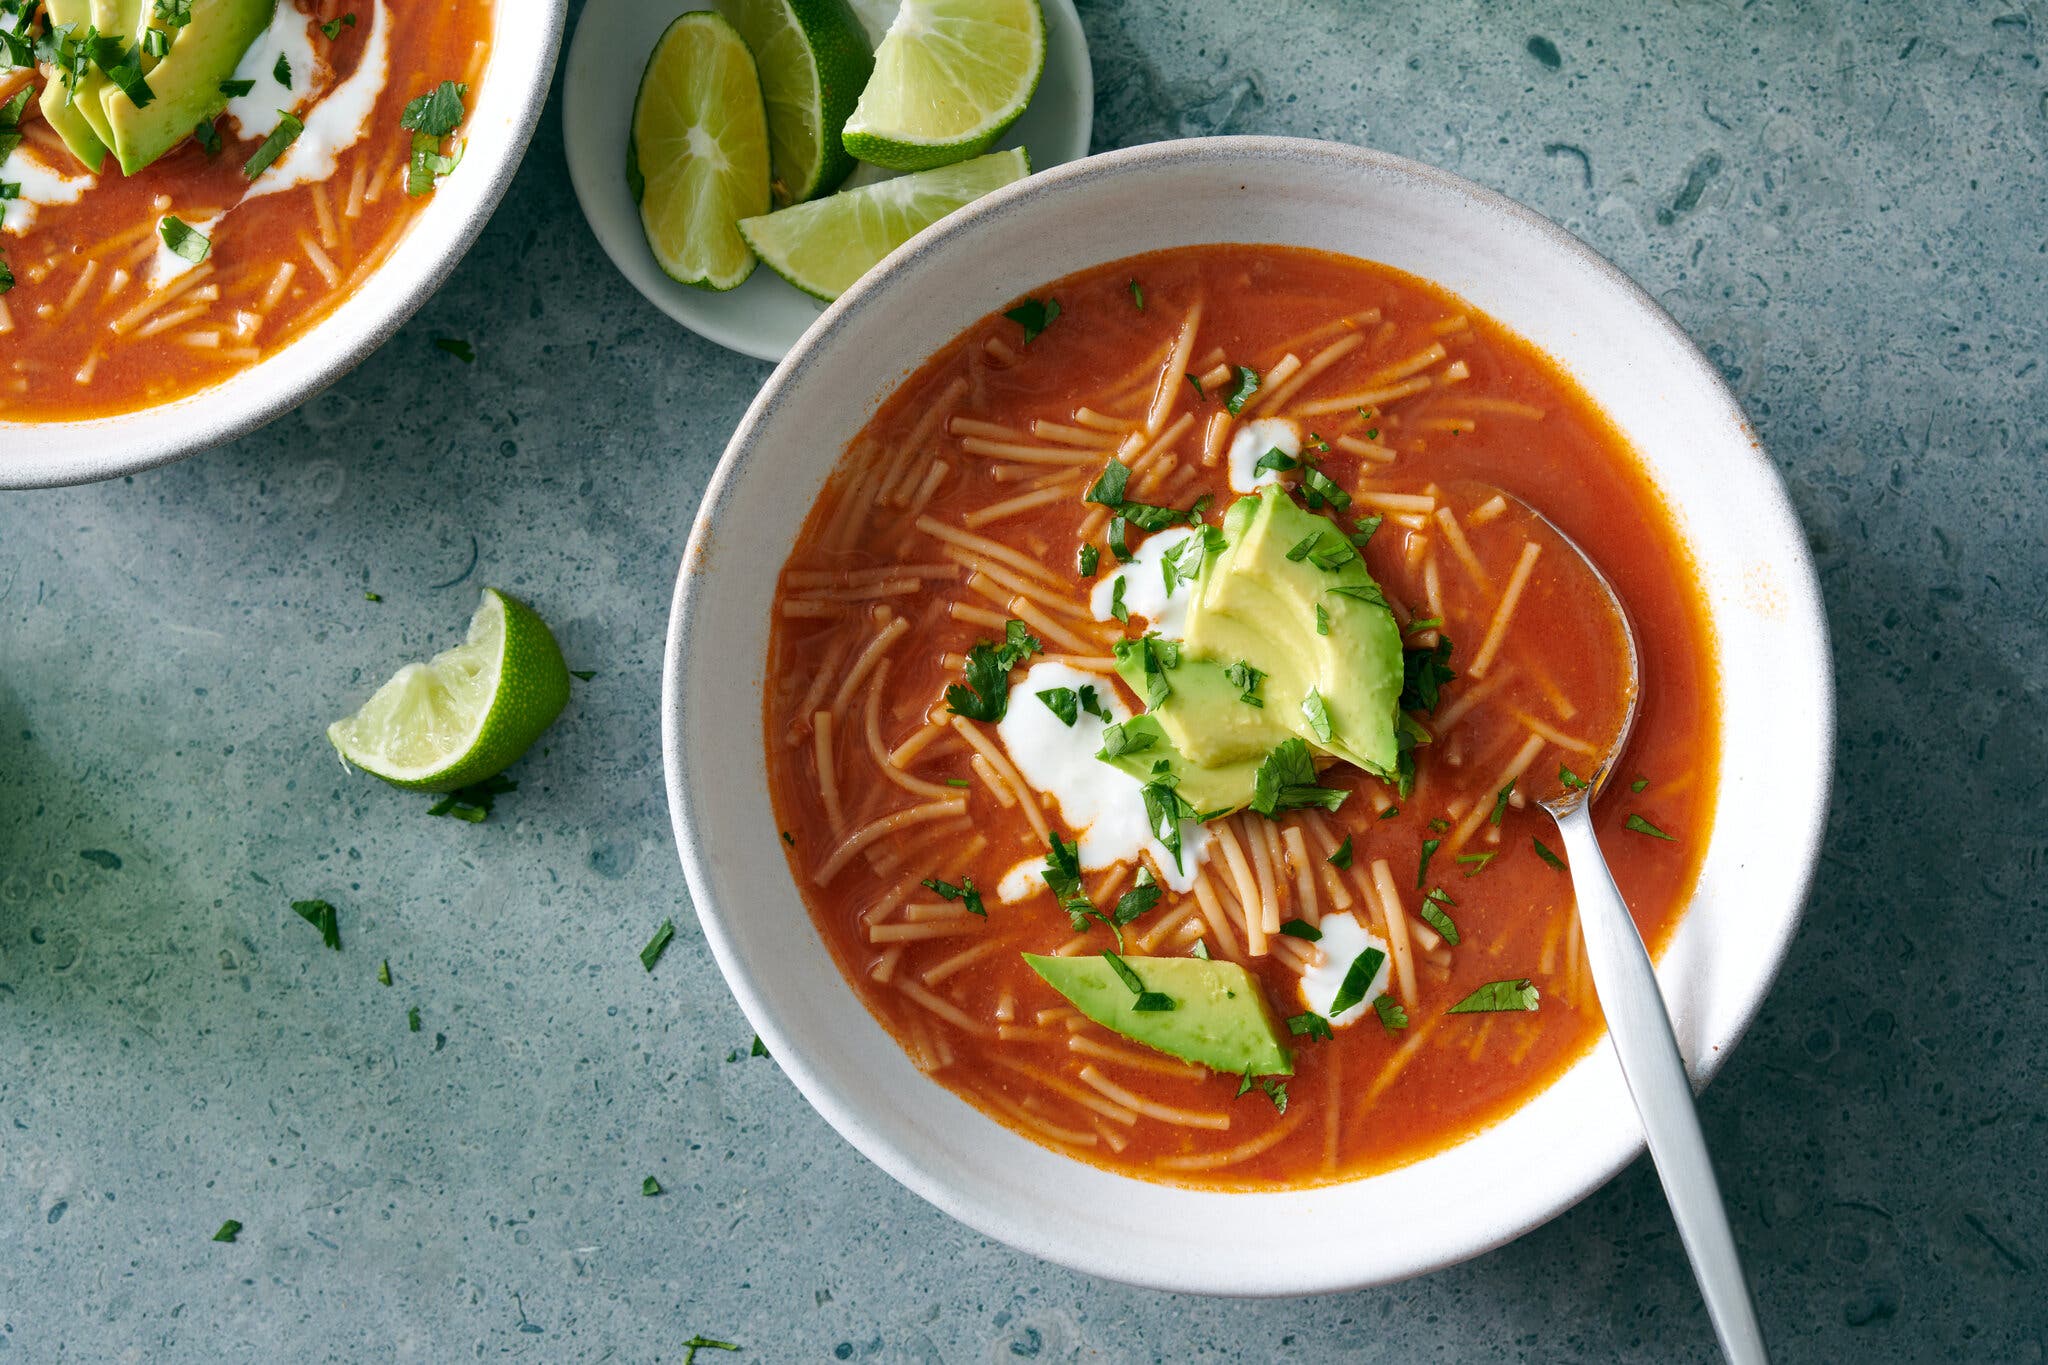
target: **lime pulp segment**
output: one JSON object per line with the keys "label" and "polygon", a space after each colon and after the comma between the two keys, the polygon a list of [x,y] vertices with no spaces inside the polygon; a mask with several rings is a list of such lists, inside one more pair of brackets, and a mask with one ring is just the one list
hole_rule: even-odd
{"label": "lime pulp segment", "polygon": [[768,211],[769,203],[769,145],[760,81],[745,42],[727,21],[709,10],[683,14],[664,32],[649,59],[635,100],[629,154],[629,177],[638,188],[643,229],[656,260],[678,282],[726,291],[742,283],[752,271],[755,258],[735,227],[739,218]]}
{"label": "lime pulp segment", "polygon": [[876,53],[874,73],[843,132],[844,147],[857,159],[893,169],[922,170],[967,159],[985,151],[1026,108],[1045,64],[1045,22],[1036,0],[904,0]]}
{"label": "lime pulp segment", "polygon": [[774,271],[804,291],[825,300],[836,298],[889,253],[929,225],[966,204],[1031,172],[1025,151],[1012,149],[952,165],[899,177],[763,216],[741,220],[740,229],[749,244]]}

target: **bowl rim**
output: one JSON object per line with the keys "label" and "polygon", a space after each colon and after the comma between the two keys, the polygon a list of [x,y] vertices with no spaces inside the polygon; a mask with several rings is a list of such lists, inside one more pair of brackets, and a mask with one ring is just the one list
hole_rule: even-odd
{"label": "bowl rim", "polygon": [[[1462,176],[1386,152],[1318,139],[1237,135],[1142,144],[1055,167],[998,190],[933,225],[894,252],[825,311],[763,385],[744,413],[704,490],[679,567],[663,655],[662,745],[671,823],[691,901],[715,961],[745,1015],[803,1096],[849,1144],[910,1190],[980,1234],[1075,1270],[1138,1287],[1233,1297],[1280,1297],[1348,1291],[1434,1272],[1485,1253],[1533,1230],[1579,1203],[1633,1162],[1647,1146],[1639,1130],[1548,1198],[1537,1212],[1503,1221],[1487,1238],[1409,1265],[1399,1273],[1369,1275],[1310,1265],[1288,1284],[1189,1283],[1160,1276],[1102,1249],[1092,1253],[1064,1242],[1020,1235],[926,1172],[913,1151],[901,1149],[840,1107],[833,1084],[791,1042],[724,927],[699,829],[683,726],[683,662],[691,642],[692,616],[710,575],[712,530],[739,483],[742,457],[796,378],[819,363],[828,342],[856,323],[872,301],[931,252],[1027,199],[1148,168],[1216,161],[1316,158],[1331,170],[1374,172],[1412,179],[1463,200],[1477,213],[1502,217],[1600,277],[1639,312],[1641,325],[1661,333],[1721,405],[1780,516],[1798,526],[1788,490],[1724,377],[1666,310],[1641,286],[1587,244],[1540,213]],[[1707,1037],[1689,1065],[1696,1093],[1710,1082],[1753,1024],[1781,971],[1810,899],[1832,801],[1834,766],[1822,762],[1802,828],[1786,831],[1806,854],[1790,887],[1789,912],[1757,946],[1761,969],[1723,1036]],[[1817,569],[1803,541],[1793,547],[1793,576],[1784,584],[1790,612],[1809,616],[1817,628],[1814,725],[1820,754],[1834,753],[1837,733],[1835,670]],[[1293,1193],[1253,1191],[1235,1197],[1258,1199]]]}
{"label": "bowl rim", "polygon": [[[50,488],[97,482],[163,467],[251,433],[326,390],[388,341],[440,288],[475,243],[514,179],[543,112],[559,59],[569,0],[497,0],[486,82],[514,74],[495,65],[497,26],[511,19],[542,34],[510,107],[509,135],[465,156],[482,186],[469,201],[434,216],[432,204],[403,232],[405,246],[416,247],[423,233],[438,235],[438,254],[415,275],[410,288],[392,295],[352,333],[336,332],[339,305],[248,369],[235,371],[219,383],[161,404],[74,422],[0,422],[0,437],[22,434],[31,448],[0,458],[0,490]],[[327,352],[305,375],[247,389],[248,397],[220,398],[223,388],[288,356],[319,353]],[[367,295],[396,262],[417,260],[414,252],[394,251],[367,276],[353,297]],[[34,449],[36,433],[63,432],[73,443],[53,455]],[[170,419],[136,423],[137,417]]]}

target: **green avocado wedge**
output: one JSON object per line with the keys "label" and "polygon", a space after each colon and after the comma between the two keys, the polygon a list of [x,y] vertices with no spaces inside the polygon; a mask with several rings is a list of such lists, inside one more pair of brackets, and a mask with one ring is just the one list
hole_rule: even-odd
{"label": "green avocado wedge", "polygon": [[229,103],[219,86],[231,77],[246,52],[272,22],[277,0],[203,0],[193,6],[191,23],[180,31],[170,51],[149,74],[148,81],[155,98],[139,109],[124,92],[110,86],[102,95],[110,143],[126,175],[136,173],[185,140],[198,124],[215,120]]}
{"label": "green avocado wedge", "polygon": [[1024,960],[1036,973],[1091,1020],[1121,1035],[1179,1059],[1228,1074],[1291,1075],[1292,1060],[1255,979],[1238,964],[1199,958],[1127,957],[1121,961],[1142,983],[1146,993],[1167,996],[1172,1008],[1137,1010],[1138,997],[1107,957],[1058,957],[1026,954]]}
{"label": "green avocado wedge", "polygon": [[88,171],[98,175],[108,150],[78,109],[65,102],[65,88],[60,80],[45,80],[39,99],[39,105],[45,117],[64,142],[66,146]]}

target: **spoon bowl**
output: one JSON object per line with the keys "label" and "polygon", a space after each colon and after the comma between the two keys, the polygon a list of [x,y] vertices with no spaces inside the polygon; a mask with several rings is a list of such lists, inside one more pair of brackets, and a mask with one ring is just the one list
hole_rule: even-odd
{"label": "spoon bowl", "polygon": [[1507,491],[1474,484],[1478,490],[1497,494],[1528,519],[1532,539],[1551,555],[1553,572],[1561,556],[1566,574],[1583,577],[1574,590],[1611,614],[1619,645],[1617,663],[1625,671],[1624,704],[1612,737],[1587,776],[1572,783],[1559,777],[1555,794],[1531,795],[1557,824],[1569,864],[1592,979],[1626,1083],[1643,1121],[1647,1142],[1725,1357],[1742,1365],[1763,1365],[1768,1356],[1696,1112],[1691,1085],[1649,954],[1607,865],[1592,823],[1591,809],[1628,746],[1643,692],[1642,658],[1626,606],[1592,556],[1539,511]]}

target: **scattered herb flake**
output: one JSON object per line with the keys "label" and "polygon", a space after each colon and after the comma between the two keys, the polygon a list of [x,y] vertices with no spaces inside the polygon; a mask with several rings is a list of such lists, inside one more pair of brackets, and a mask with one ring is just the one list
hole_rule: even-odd
{"label": "scattered herb flake", "polygon": [[1638,814],[1632,813],[1624,820],[1624,829],[1667,841],[1677,842],[1676,837],[1661,830]]}
{"label": "scattered herb flake", "polygon": [[1358,954],[1348,968],[1338,991],[1329,1008],[1328,1017],[1334,1020],[1362,1002],[1386,959],[1386,954],[1377,947],[1367,947]]}
{"label": "scattered herb flake", "polygon": [[211,252],[210,240],[174,215],[166,215],[159,221],[159,234],[164,245],[170,252],[191,264],[202,264]]}
{"label": "scattered herb flake", "polygon": [[1081,545],[1078,554],[1078,568],[1080,576],[1091,578],[1095,576],[1099,562],[1099,548],[1092,543]]}
{"label": "scattered herb flake", "polygon": [[731,1352],[736,1352],[741,1349],[738,1345],[697,1335],[693,1335],[684,1345],[686,1352],[682,1365],[694,1365],[697,1353],[701,1349],[713,1349]]}
{"label": "scattered herb flake", "polygon": [[1329,1021],[1322,1015],[1310,1011],[1287,1018],[1286,1023],[1291,1035],[1312,1037],[1327,1040],[1334,1040],[1334,1034]]}
{"label": "scattered herb flake", "polygon": [[1631,784],[1631,788],[1632,793],[1639,794],[1647,788],[1649,781],[1646,777],[1638,776]]}
{"label": "scattered herb flake", "polygon": [[317,928],[326,947],[339,952],[341,946],[336,908],[329,902],[319,899],[293,901],[290,906],[299,916]]}
{"label": "scattered herb flake", "polygon": [[1326,859],[1326,863],[1346,871],[1353,866],[1353,836],[1347,834],[1343,841]]}
{"label": "scattered herb flake", "polygon": [[280,53],[273,68],[272,75],[276,83],[287,89],[292,89],[292,71],[287,54]]}
{"label": "scattered herb flake", "polygon": [[421,1032],[421,1015],[418,1006],[410,1006],[407,1014],[408,1024],[408,1030],[414,1033]]}
{"label": "scattered herb flake", "polygon": [[1489,823],[1496,827],[1501,825],[1517,781],[1511,778],[1507,784],[1497,792],[1492,810],[1489,816]]}
{"label": "scattered herb flake", "polygon": [[644,1178],[641,1189],[642,1197],[655,1197],[664,1193],[663,1188],[656,1178],[650,1175]]}
{"label": "scattered herb flake", "polygon": [[1028,345],[1060,316],[1061,306],[1056,299],[1041,300],[1027,297],[1024,302],[1004,312],[1003,316],[1019,325],[1023,330],[1022,344]]}
{"label": "scattered herb flake", "polygon": [[1129,611],[1125,599],[1126,577],[1120,574],[1113,580],[1109,610],[1112,617],[1122,624],[1129,624]]}
{"label": "scattered herb flake", "polygon": [[1212,960],[1205,938],[1198,937],[1190,948],[1190,955],[1205,961]]}
{"label": "scattered herb flake", "polygon": [[1106,723],[1114,723],[1114,717],[1100,699],[1096,689],[1092,684],[1085,684],[1078,689],[1078,699],[1082,711]]}
{"label": "scattered herb flake", "polygon": [[1225,668],[1226,681],[1240,690],[1239,701],[1254,707],[1263,708],[1264,702],[1258,695],[1258,689],[1266,676],[1264,672],[1243,661],[1238,661]]}
{"label": "scattered herb flake", "polygon": [[459,126],[465,114],[464,101],[467,91],[467,84],[444,80],[431,91],[408,102],[402,112],[400,122],[402,128],[438,139],[448,136]]}
{"label": "scattered herb flake", "polygon": [[1560,870],[1566,870],[1566,865],[1562,859],[1538,838],[1532,836],[1532,843],[1536,852],[1540,859],[1553,868]]}
{"label": "scattered herb flake", "polygon": [[1035,695],[1066,727],[1071,728],[1077,723],[1080,714],[1079,697],[1075,690],[1070,688],[1055,688],[1038,691]]}
{"label": "scattered herb flake", "polygon": [[981,641],[969,648],[964,669],[964,684],[948,684],[945,693],[949,711],[968,719],[992,723],[1002,720],[1007,710],[1009,672],[1031,654],[1043,651],[1042,642],[1030,633],[1023,622],[1011,618],[1005,625],[1005,639],[1000,643]]}
{"label": "scattered herb flake", "polygon": [[380,594],[370,590],[365,590],[364,595],[364,600],[374,603],[380,603],[384,600]]}
{"label": "scattered herb flake", "polygon": [[936,878],[923,879],[920,884],[947,902],[960,901],[968,913],[986,918],[986,908],[981,894],[974,884],[973,877],[967,876],[958,886]]}
{"label": "scattered herb flake", "polygon": [[1136,309],[1142,312],[1144,308],[1144,295],[1141,285],[1134,277],[1128,281],[1127,287]]}
{"label": "scattered herb flake", "polygon": [[484,822],[493,811],[497,796],[517,790],[518,783],[498,774],[469,786],[444,795],[426,812],[430,816],[446,816],[474,824]]}
{"label": "scattered herb flake", "polygon": [[748,1054],[752,1057],[768,1057],[770,1053],[766,1046],[758,1035],[753,1035]]}
{"label": "scattered herb flake", "polygon": [[1105,949],[1102,955],[1125,985],[1138,997],[1132,1007],[1135,1012],[1162,1012],[1174,1010],[1176,1003],[1170,996],[1148,990],[1139,976],[1118,953]]}
{"label": "scattered herb flake", "polygon": [[1320,636],[1328,636],[1330,632],[1330,626],[1328,614],[1323,604],[1317,603],[1314,607],[1316,633]]}
{"label": "scattered herb flake", "polygon": [[665,918],[646,945],[641,949],[639,955],[645,970],[651,973],[675,936],[675,928],[672,919]]}
{"label": "scattered herb flake", "polygon": [[1419,891],[1425,884],[1427,872],[1430,862],[1442,843],[1442,839],[1427,839],[1422,842],[1421,847],[1416,885]]}
{"label": "scattered herb flake", "polygon": [[1469,878],[1478,875],[1498,856],[1498,850],[1481,853],[1457,856],[1456,861],[1465,867],[1464,875]]}
{"label": "scattered herb flake", "polygon": [[1381,811],[1378,817],[1381,820],[1391,820],[1399,817],[1401,811],[1399,805],[1390,805],[1385,810]]}
{"label": "scattered herb flake", "polygon": [[209,158],[217,156],[223,149],[223,142],[213,120],[202,120],[194,126],[193,137]]}
{"label": "scattered herb flake", "polygon": [[1317,786],[1313,759],[1304,740],[1292,738],[1275,747],[1259,765],[1255,774],[1255,786],[1251,809],[1272,819],[1281,810],[1316,807],[1329,811],[1336,811],[1348,797],[1348,791]]}
{"label": "scattered herb flake", "polygon": [[1534,1011],[1539,1008],[1539,993],[1529,979],[1487,982],[1458,1003],[1450,1007],[1447,1014]]}
{"label": "scattered herb flake", "polygon": [[1568,790],[1575,790],[1584,789],[1587,785],[1586,781],[1582,779],[1566,765],[1560,764],[1558,775],[1560,783]]}
{"label": "scattered herb flake", "polygon": [[1199,377],[1192,372],[1184,372],[1184,379],[1193,389],[1196,395],[1197,401],[1205,401],[1207,397]]}
{"label": "scattered herb flake", "polygon": [[1460,936],[1455,924],[1437,901],[1438,892],[1434,892],[1421,903],[1419,914],[1451,947],[1460,944]]}
{"label": "scattered herb flake", "polygon": [[1316,689],[1311,688],[1303,698],[1301,709],[1311,731],[1320,742],[1327,744],[1333,740],[1334,730],[1325,700]]}
{"label": "scattered herb flake", "polygon": [[1373,1007],[1383,1026],[1390,1033],[1407,1027],[1409,1022],[1408,1015],[1401,1005],[1391,995],[1383,994],[1374,999]]}
{"label": "scattered herb flake", "polygon": [[224,1221],[210,1240],[217,1242],[232,1243],[236,1241],[239,1233],[243,1228],[243,1223],[238,1220],[230,1218]]}
{"label": "scattered herb flake", "polygon": [[219,93],[232,98],[245,97],[253,91],[255,83],[253,79],[233,79],[221,81],[218,86]]}
{"label": "scattered herb flake", "polygon": [[455,338],[435,337],[432,344],[438,349],[454,357],[465,364],[474,364],[476,357],[475,349],[469,341]]}
{"label": "scattered herb flake", "polygon": [[303,122],[288,112],[280,111],[280,121],[243,166],[243,173],[246,179],[253,181],[272,165],[296,140],[304,130]]}
{"label": "scattered herb flake", "polygon": [[1281,924],[1278,932],[1285,935],[1310,942],[1319,941],[1323,936],[1321,929],[1303,920],[1296,917]]}
{"label": "scattered herb flake", "polygon": [[378,983],[389,988],[393,983],[391,973],[387,959],[381,961],[377,976]]}
{"label": "scattered herb flake", "polygon": [[354,12],[348,12],[331,21],[321,25],[321,30],[330,41],[338,40],[342,27],[354,27],[357,23],[357,17]]}
{"label": "scattered herb flake", "polygon": [[1229,413],[1234,416],[1240,414],[1244,406],[1261,387],[1261,377],[1256,371],[1244,366],[1237,366],[1235,370],[1237,382],[1234,389],[1226,400],[1225,405]]}
{"label": "scattered herb flake", "polygon": [[591,681],[596,675],[595,670],[570,670],[571,676],[582,681]]}

